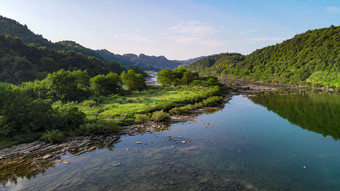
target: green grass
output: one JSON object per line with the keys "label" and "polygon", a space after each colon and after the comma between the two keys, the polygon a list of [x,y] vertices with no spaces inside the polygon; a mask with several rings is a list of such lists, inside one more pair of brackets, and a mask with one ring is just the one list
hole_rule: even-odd
{"label": "green grass", "polygon": [[153,87],[141,92],[135,92],[130,95],[115,97],[105,97],[102,104],[88,104],[88,100],[75,105],[79,107],[80,111],[84,112],[89,120],[102,119],[113,119],[117,124],[124,125],[134,123],[136,113],[137,114],[146,114],[163,109],[167,111],[175,107],[183,106],[187,104],[196,102],[211,96],[219,92],[216,87],[195,87],[183,86],[181,87],[172,88],[166,87]]}

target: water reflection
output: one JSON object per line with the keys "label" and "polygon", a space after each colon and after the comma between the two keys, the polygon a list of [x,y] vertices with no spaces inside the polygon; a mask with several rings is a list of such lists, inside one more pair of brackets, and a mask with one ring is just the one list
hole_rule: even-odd
{"label": "water reflection", "polygon": [[255,97],[249,97],[254,103],[259,104],[265,107],[270,111],[274,112],[280,116],[286,119],[290,122],[300,127],[323,135],[324,136],[331,136],[336,140],[340,139],[340,96],[335,94],[331,95],[324,93],[312,91],[304,91],[300,92],[292,92],[284,94],[270,93],[262,93]]}
{"label": "water reflection", "polygon": [[[82,154],[93,152],[103,149],[110,151],[114,150],[115,145],[121,141],[121,136],[117,135],[110,136],[103,136],[91,138],[86,144],[81,144],[78,146],[73,143],[71,147],[65,146],[54,146],[48,151],[41,152],[29,157],[18,157],[4,160],[0,160],[0,183],[4,186],[9,183],[17,185],[18,179],[28,179],[35,178],[38,174],[43,174],[50,168],[58,164],[65,165],[69,164],[69,160],[65,160],[65,155],[68,155],[66,159],[72,156],[75,157]],[[122,135],[137,136],[142,136],[145,134],[159,133],[163,131],[169,131],[171,124],[168,123],[158,124],[151,122],[143,125],[133,125],[126,129],[121,133]],[[181,122],[195,120],[196,116],[203,113],[214,113],[224,108],[222,107],[210,108],[205,108],[207,109],[197,111],[191,115],[181,116],[173,121]],[[180,142],[178,137],[176,141]]]}

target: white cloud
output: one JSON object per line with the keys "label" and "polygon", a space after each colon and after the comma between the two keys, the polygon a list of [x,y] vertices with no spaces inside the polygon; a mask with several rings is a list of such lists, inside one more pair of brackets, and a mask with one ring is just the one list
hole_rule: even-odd
{"label": "white cloud", "polygon": [[240,31],[239,34],[241,34],[254,33],[260,31],[260,29],[249,29],[251,30]]}
{"label": "white cloud", "polygon": [[213,39],[213,35],[218,31],[215,28],[210,26],[206,23],[201,22],[197,21],[189,21],[187,22],[181,22],[176,25],[169,28],[169,32],[164,34],[165,35],[169,38],[175,42],[179,44],[199,44],[204,45],[208,47],[214,47],[221,46],[225,44],[224,42]]}
{"label": "white cloud", "polygon": [[328,13],[335,14],[339,14],[340,12],[340,7],[331,6],[327,6],[325,9]]}
{"label": "white cloud", "polygon": [[208,25],[209,24],[196,21],[191,21],[187,22],[181,22],[175,26],[169,28],[170,32],[170,33],[187,36],[199,36],[201,37],[214,34],[217,31],[212,27],[208,26]]}

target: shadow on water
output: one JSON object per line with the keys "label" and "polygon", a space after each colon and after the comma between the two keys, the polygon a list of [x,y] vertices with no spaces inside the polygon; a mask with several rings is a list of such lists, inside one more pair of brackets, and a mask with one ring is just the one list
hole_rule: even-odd
{"label": "shadow on water", "polygon": [[286,119],[291,123],[300,127],[316,133],[322,134],[324,136],[330,136],[334,138],[332,139],[339,140],[340,138],[340,96],[335,94],[331,95],[327,93],[318,92],[312,91],[304,91],[300,92],[293,92],[288,94],[266,93],[259,94],[257,96],[249,98],[256,104],[262,105],[271,111]]}

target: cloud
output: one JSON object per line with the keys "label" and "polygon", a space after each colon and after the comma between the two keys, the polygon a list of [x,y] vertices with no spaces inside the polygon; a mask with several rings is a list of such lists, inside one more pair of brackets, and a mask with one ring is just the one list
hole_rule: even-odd
{"label": "cloud", "polygon": [[331,6],[327,6],[326,8],[325,6],[325,10],[329,13],[334,14],[339,14],[340,12],[340,7]]}
{"label": "cloud", "polygon": [[260,31],[260,29],[249,29],[251,30],[240,31],[239,34],[243,34],[252,33]]}
{"label": "cloud", "polygon": [[169,28],[170,32],[170,33],[177,34],[177,35],[194,36],[199,36],[201,37],[214,34],[217,31],[212,27],[208,26],[207,23],[204,23],[196,21],[191,21],[187,22],[181,22],[175,26]]}
{"label": "cloud", "polygon": [[210,26],[206,23],[201,22],[197,21],[189,21],[187,22],[181,22],[176,25],[169,28],[169,32],[165,33],[164,35],[165,35],[176,43],[181,44],[199,44],[204,45],[208,47],[212,47],[221,46],[225,44],[225,43],[212,38],[213,36],[217,31],[216,29]]}

